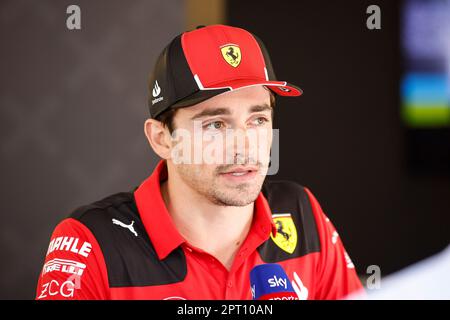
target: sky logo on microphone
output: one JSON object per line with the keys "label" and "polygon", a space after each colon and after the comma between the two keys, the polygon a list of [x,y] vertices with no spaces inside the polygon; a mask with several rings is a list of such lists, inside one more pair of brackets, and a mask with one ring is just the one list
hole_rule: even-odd
{"label": "sky logo on microphone", "polygon": [[268,283],[270,287],[278,287],[280,286],[284,288],[285,289],[287,289],[287,285],[288,281],[287,278],[280,278],[275,275],[273,278],[269,278],[268,281]]}
{"label": "sky logo on microphone", "polygon": [[298,296],[291,283],[286,273],[279,264],[263,264],[254,267],[250,273],[250,287],[252,294],[253,300],[299,300]]}

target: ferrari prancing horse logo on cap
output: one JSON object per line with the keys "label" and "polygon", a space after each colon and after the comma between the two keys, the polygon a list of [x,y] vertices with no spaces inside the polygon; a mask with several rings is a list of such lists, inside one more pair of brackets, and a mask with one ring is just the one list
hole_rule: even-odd
{"label": "ferrari prancing horse logo on cap", "polygon": [[272,217],[274,223],[276,227],[277,232],[275,237],[271,234],[272,239],[276,245],[291,255],[293,253],[296,247],[297,243],[297,233],[296,228],[294,222],[290,213],[283,213],[281,214],[273,214]]}
{"label": "ferrari prancing horse logo on cap", "polygon": [[240,64],[241,60],[241,52],[239,46],[234,44],[227,44],[223,46],[221,46],[221,52],[223,57],[227,63],[233,67],[237,67]]}

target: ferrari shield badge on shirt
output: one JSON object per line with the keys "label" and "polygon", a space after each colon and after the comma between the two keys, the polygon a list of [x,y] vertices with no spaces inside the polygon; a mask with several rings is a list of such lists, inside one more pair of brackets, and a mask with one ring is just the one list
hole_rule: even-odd
{"label": "ferrari shield badge on shirt", "polygon": [[275,244],[283,250],[291,254],[293,253],[296,247],[297,243],[297,233],[296,228],[290,213],[284,213],[280,214],[273,214],[272,217],[277,230],[275,238],[271,233],[271,237]]}

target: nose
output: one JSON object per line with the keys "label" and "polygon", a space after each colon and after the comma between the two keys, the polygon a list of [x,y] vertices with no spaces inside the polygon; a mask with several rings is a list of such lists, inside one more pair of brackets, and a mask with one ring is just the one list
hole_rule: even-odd
{"label": "nose", "polygon": [[226,148],[225,152],[227,156],[227,159],[232,159],[234,164],[257,164],[258,154],[258,137],[257,130],[242,125],[233,128],[232,130],[228,130],[226,134]]}

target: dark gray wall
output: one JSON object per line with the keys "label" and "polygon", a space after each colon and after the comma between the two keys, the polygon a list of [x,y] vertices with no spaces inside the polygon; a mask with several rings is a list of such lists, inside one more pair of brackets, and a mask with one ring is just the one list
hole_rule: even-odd
{"label": "dark gray wall", "polygon": [[[2,260],[0,267],[0,298],[33,298],[38,276],[52,230],[58,222],[75,208],[119,191],[126,191],[137,185],[150,174],[156,162],[143,134],[143,124],[148,113],[146,105],[147,75],[162,47],[184,28],[184,9],[182,1],[108,0],[89,1],[11,0],[0,2],[0,145],[1,203],[0,243]],[[70,32],[66,27],[66,9],[69,4],[78,4],[81,8],[82,30]]]}
{"label": "dark gray wall", "polygon": [[[408,169],[406,130],[402,124],[399,113],[399,74],[401,66],[399,51],[399,1],[281,1],[277,2],[262,0],[257,2],[229,0],[229,23],[249,29],[262,38],[269,50],[278,78],[297,84],[304,89],[304,95],[298,99],[279,98],[276,113],[276,124],[280,129],[280,170],[277,178],[295,180],[311,189],[335,224],[359,272],[364,273],[368,265],[375,264],[381,267],[382,274],[390,273],[440,250],[448,244],[450,239],[450,179],[439,175],[420,175]],[[366,28],[366,7],[375,3],[381,7],[382,30],[371,31]]]}

